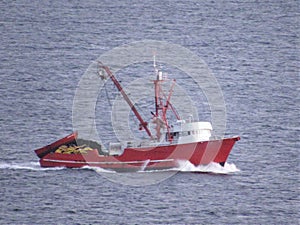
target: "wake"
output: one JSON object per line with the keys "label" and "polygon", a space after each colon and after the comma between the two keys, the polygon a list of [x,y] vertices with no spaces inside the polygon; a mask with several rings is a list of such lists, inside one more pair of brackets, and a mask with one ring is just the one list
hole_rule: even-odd
{"label": "wake", "polygon": [[65,168],[63,167],[56,167],[46,168],[40,167],[40,166],[39,162],[35,162],[17,163],[10,163],[0,162],[0,170],[10,169],[11,170],[23,170],[40,171],[58,170],[61,170]]}
{"label": "wake", "polygon": [[[21,163],[17,163],[11,162],[13,163],[0,162],[0,170],[27,170],[34,171],[52,171],[68,169],[69,168],[63,167],[46,167],[48,168],[42,167],[40,166],[39,162],[31,162]],[[84,170],[92,170],[99,173],[115,173],[115,171],[112,171],[97,167],[85,166],[81,168],[73,168],[71,169]]]}

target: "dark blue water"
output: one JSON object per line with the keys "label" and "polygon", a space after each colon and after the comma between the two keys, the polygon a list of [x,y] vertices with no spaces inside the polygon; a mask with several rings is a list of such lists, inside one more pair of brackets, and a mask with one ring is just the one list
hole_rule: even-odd
{"label": "dark blue water", "polygon": [[[250,1],[246,2],[232,1],[125,1],[90,1],[1,1],[0,28],[1,43],[0,48],[0,127],[1,131],[0,146],[0,224],[299,224],[299,107],[300,103],[299,88],[299,1]],[[205,61],[216,77],[222,89],[226,104],[227,135],[240,135],[242,139],[235,146],[228,160],[242,171],[228,175],[212,174],[179,173],[164,181],[148,186],[134,187],[111,182],[93,170],[85,169],[41,169],[33,150],[72,132],[72,104],[78,82],[91,62],[114,47],[147,39],[165,41],[186,47]]]}

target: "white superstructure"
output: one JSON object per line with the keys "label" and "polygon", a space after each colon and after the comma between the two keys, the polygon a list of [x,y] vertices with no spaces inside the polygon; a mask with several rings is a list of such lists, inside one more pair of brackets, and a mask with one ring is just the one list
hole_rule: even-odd
{"label": "white superstructure", "polygon": [[211,136],[212,126],[210,122],[188,122],[184,120],[178,120],[172,127],[171,125],[170,136],[171,134],[173,141],[171,142],[181,144],[185,143],[189,143],[209,140]]}

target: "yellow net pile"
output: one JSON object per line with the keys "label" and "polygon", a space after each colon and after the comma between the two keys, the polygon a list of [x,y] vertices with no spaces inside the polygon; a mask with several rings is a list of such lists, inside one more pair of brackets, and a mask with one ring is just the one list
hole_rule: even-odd
{"label": "yellow net pile", "polygon": [[55,153],[72,154],[85,154],[89,151],[93,150],[93,149],[84,145],[78,146],[71,146],[63,145],[59,147],[55,152]]}

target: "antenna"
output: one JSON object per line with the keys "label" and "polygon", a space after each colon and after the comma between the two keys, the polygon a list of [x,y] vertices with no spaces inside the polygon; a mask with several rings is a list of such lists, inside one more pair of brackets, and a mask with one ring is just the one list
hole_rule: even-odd
{"label": "antenna", "polygon": [[153,64],[155,75],[157,75],[158,71],[156,63],[156,51],[153,51]]}

